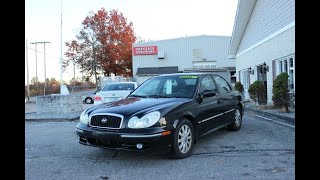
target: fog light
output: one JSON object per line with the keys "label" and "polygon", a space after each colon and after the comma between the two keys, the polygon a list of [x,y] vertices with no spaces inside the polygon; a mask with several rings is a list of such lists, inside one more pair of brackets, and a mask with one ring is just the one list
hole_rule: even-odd
{"label": "fog light", "polygon": [[136,145],[137,149],[142,149],[143,148],[143,144],[138,144]]}

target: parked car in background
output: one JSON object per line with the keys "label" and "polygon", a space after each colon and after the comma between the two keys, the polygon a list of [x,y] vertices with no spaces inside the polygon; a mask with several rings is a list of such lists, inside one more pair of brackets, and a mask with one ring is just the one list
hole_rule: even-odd
{"label": "parked car in background", "polygon": [[76,127],[76,131],[78,138],[80,144],[96,147],[130,151],[161,150],[164,152],[169,152],[176,158],[184,158],[191,155],[194,145],[199,138],[216,130],[221,128],[226,127],[230,130],[236,131],[240,130],[242,121],[243,112],[243,97],[241,93],[233,89],[231,85],[220,75],[209,73],[178,73],[158,76],[149,79],[131,93],[127,98],[120,100],[91,107],[83,111],[80,117],[80,121]]}
{"label": "parked car in background", "polygon": [[99,90],[93,91],[83,95],[82,97],[82,101],[87,104],[93,104],[94,102],[94,97],[97,92],[101,90],[102,89],[97,89]]}
{"label": "parked car in background", "polygon": [[103,87],[100,91],[95,94],[94,99],[94,105],[115,101],[125,98],[135,89],[136,89],[138,85],[137,82],[115,82],[113,83],[109,83]]}

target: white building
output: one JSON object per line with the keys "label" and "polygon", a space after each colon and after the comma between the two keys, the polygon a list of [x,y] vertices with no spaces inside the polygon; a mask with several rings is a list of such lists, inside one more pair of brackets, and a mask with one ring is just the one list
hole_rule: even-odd
{"label": "white building", "polygon": [[229,58],[236,59],[236,71],[237,81],[240,81],[244,85],[245,93],[245,97],[249,97],[247,92],[250,84],[257,80],[262,81],[266,84],[267,96],[267,103],[272,105],[272,89],[273,81],[279,73],[286,72],[289,76],[289,88],[294,91],[295,85],[295,0],[239,0],[237,10],[229,52]]}
{"label": "white building", "polygon": [[[230,43],[231,36],[216,36],[200,35],[202,36],[185,37],[172,39],[147,42],[133,43],[133,78],[139,83],[141,83],[147,79],[155,75],[188,71],[197,70],[201,69],[201,70],[218,72],[222,71],[229,72],[229,82],[231,77],[235,72],[235,60],[228,58],[228,50]],[[235,82],[235,76],[233,80]]]}

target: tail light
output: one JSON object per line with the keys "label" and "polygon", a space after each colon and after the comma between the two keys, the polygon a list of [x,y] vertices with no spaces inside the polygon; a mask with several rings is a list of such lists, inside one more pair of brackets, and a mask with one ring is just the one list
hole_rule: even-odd
{"label": "tail light", "polygon": [[102,100],[101,96],[94,96],[94,101],[102,101]]}

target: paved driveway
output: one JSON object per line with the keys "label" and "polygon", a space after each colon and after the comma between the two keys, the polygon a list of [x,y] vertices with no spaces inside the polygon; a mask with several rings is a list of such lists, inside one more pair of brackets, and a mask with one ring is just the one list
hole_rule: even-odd
{"label": "paved driveway", "polygon": [[25,179],[42,179],[134,179],[222,179],[295,179],[295,129],[292,127],[265,120],[256,116],[252,113],[246,112],[243,121],[243,125],[241,130],[237,132],[229,131],[222,129],[206,136],[201,139],[196,145],[192,156],[188,158],[179,160],[170,159],[161,153],[143,153],[119,152],[80,145],[77,140],[75,129],[77,122],[25,122]]}

